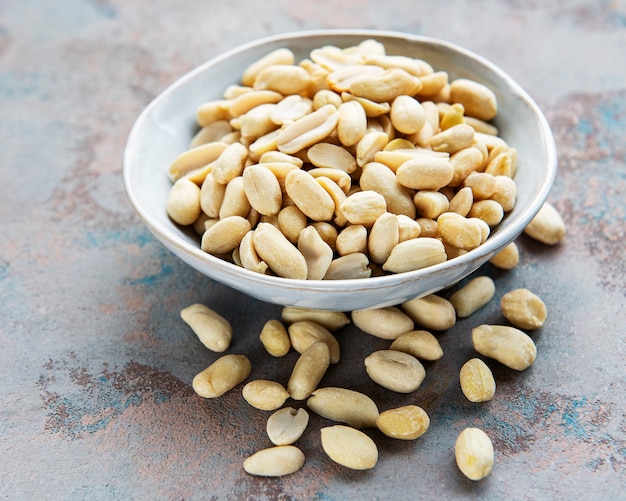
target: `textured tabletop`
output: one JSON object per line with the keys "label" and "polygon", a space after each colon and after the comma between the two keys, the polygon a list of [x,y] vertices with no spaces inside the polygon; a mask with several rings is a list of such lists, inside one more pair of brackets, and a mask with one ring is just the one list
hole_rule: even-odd
{"label": "textured tabletop", "polygon": [[[492,500],[623,499],[626,482],[625,364],[626,290],[626,3],[622,1],[396,1],[284,1],[210,2],[187,0],[30,0],[0,2],[0,353],[0,497],[13,500],[46,499],[198,500],[203,499],[487,499]],[[235,334],[229,352],[246,354],[252,362],[251,379],[267,378],[285,383],[298,354],[271,359],[257,338],[265,321],[280,317],[281,307],[262,303],[201,276],[167,251],[143,226],[126,199],[121,177],[123,150],[133,121],[150,100],[182,74],[228,49],[270,34],[318,28],[368,28],[400,31],[446,39],[485,56],[515,78],[540,105],[554,131],[559,157],[559,172],[549,199],[561,213],[569,231],[563,243],[551,248],[520,236],[521,265],[507,273],[486,265],[476,273],[494,277],[497,295],[486,307],[437,336],[445,352],[443,359],[426,364],[427,378],[414,394],[395,394],[375,384],[366,375],[362,359],[389,343],[348,326],[337,333],[343,360],[331,368],[321,383],[357,389],[371,396],[382,410],[413,403],[427,410],[431,420],[429,432],[415,441],[395,441],[372,429],[365,430],[379,446],[379,462],[372,471],[351,471],[334,463],[322,452],[319,429],[331,423],[314,414],[298,445],[307,457],[303,469],[283,478],[257,478],[244,473],[241,462],[253,452],[271,445],[264,430],[268,412],[255,409],[243,400],[240,385],[221,398],[207,401],[193,393],[191,379],[219,356],[206,349],[178,316],[183,307],[196,302],[210,306],[230,321]],[[472,405],[461,393],[457,374],[462,363],[473,356],[471,328],[479,324],[503,322],[498,301],[505,292],[520,287],[531,289],[545,301],[549,316],[543,328],[531,334],[539,350],[535,365],[522,373],[491,363],[498,386],[493,401]],[[457,434],[468,425],[483,428],[493,440],[496,462],[491,475],[481,482],[468,481],[455,466],[453,447]]]}

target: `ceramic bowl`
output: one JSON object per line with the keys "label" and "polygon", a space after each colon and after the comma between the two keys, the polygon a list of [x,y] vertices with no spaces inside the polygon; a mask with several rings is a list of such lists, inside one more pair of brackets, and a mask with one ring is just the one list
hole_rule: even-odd
{"label": "ceramic bowl", "polygon": [[[479,55],[442,40],[395,32],[360,30],[325,30],[278,35],[252,42],[229,51],[203,64],[174,82],[149,104],[136,121],[129,136],[124,156],[123,176],[128,199],[148,229],[174,254],[207,277],[268,303],[341,311],[396,305],[409,299],[439,291],[456,283],[483,265],[496,253],[518,237],[543,204],[553,183],[557,167],[557,157],[553,136],[548,123],[538,106],[524,90],[503,71]],[[244,68],[276,48],[287,47],[295,53],[297,60],[307,57],[311,50],[327,45],[350,47],[372,37],[384,44],[388,54],[409,56],[426,60],[436,69],[448,71],[450,79],[465,77],[486,84],[497,96],[499,112],[494,122],[501,136],[518,151],[518,165],[516,177],[518,195],[515,207],[494,230],[483,245],[463,255],[434,266],[410,272],[362,279],[338,280],[296,280],[255,273],[203,252],[194,233],[173,223],[166,213],[166,200],[171,184],[167,170],[172,160],[187,147],[196,130],[195,117],[197,108],[201,103],[221,97],[228,85],[238,83]]]}

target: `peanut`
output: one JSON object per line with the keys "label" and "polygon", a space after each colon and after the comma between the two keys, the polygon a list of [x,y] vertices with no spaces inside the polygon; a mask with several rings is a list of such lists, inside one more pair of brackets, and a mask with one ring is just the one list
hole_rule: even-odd
{"label": "peanut", "polygon": [[458,436],[455,443],[455,456],[456,462],[459,468],[464,475],[471,480],[478,481],[488,476],[492,470],[494,463],[494,452],[492,443],[487,434],[478,428],[471,428],[467,427]]}
{"label": "peanut", "polygon": [[493,297],[495,293],[495,283],[489,276],[480,276],[469,281],[465,285],[450,296],[449,301],[454,307],[459,318],[464,318],[469,316],[487,304]]}
{"label": "peanut", "polygon": [[281,188],[278,180],[271,170],[261,164],[247,166],[243,173],[243,187],[245,195],[251,207],[261,214],[266,215],[271,215],[278,214],[282,205],[282,197]]}
{"label": "peanut", "polygon": [[506,319],[514,325],[522,329],[533,330],[542,327],[547,317],[547,311],[544,302],[536,295],[529,290],[524,288],[520,288],[511,291],[503,295],[501,299],[500,306],[502,312]]}
{"label": "peanut", "polygon": [[309,422],[309,415],[304,408],[295,409],[290,407],[286,407],[275,412],[268,418],[266,426],[266,431],[272,443],[276,445],[289,445],[295,443],[303,434]]}
{"label": "peanut", "polygon": [[324,343],[328,346],[330,359],[331,364],[339,362],[340,356],[340,347],[334,335],[322,325],[310,320],[299,320],[290,324],[287,329],[288,334],[291,345],[298,353],[302,354],[314,343],[319,341]]}
{"label": "peanut", "polygon": [[304,465],[305,457],[301,450],[292,445],[281,445],[260,450],[244,460],[243,465],[244,470],[251,475],[277,477],[291,474],[296,472]]}
{"label": "peanut", "polygon": [[443,331],[455,325],[456,321],[456,312],[453,305],[446,299],[435,294],[431,294],[426,296],[413,298],[401,304],[402,310],[417,324],[425,328],[434,330]]}
{"label": "peanut", "polygon": [[526,227],[524,233],[534,239],[548,245],[555,245],[564,239],[566,228],[562,218],[558,211],[549,202],[545,202],[540,210]]}
{"label": "peanut", "polygon": [[383,434],[391,438],[403,440],[413,440],[418,438],[424,434],[428,429],[430,424],[430,419],[427,413],[421,407],[414,405],[408,405],[397,408],[390,409],[380,413],[379,417],[376,420],[376,425]]}
{"label": "peanut", "polygon": [[486,86],[472,80],[466,79],[455,79],[450,84],[450,97],[452,101],[462,104],[467,115],[486,121],[491,120],[497,113],[497,100],[495,94]]}
{"label": "peanut", "polygon": [[232,389],[247,378],[251,371],[251,364],[249,360],[245,355],[227,354],[218,359],[205,369],[193,378],[192,386],[195,392],[202,397],[207,398],[215,398],[220,396]]}
{"label": "peanut", "polygon": [[314,342],[299,357],[293,369],[290,377],[288,381],[287,390],[290,396],[295,400],[303,400],[309,397],[317,387],[329,366],[330,362],[330,354],[327,343],[321,342]]}
{"label": "peanut", "polygon": [[285,326],[278,320],[270,319],[264,325],[259,336],[259,338],[264,347],[269,354],[274,357],[283,357],[288,353],[291,347],[291,343]]}
{"label": "peanut", "polygon": [[491,258],[489,262],[498,268],[506,270],[512,269],[516,267],[519,261],[519,250],[515,242],[512,242],[505,247]]}
{"label": "peanut", "polygon": [[395,273],[399,273],[416,270],[440,263],[445,261],[447,257],[444,247],[440,240],[434,238],[421,237],[404,241],[397,244],[392,250],[388,258],[382,266],[383,270]]}
{"label": "peanut", "polygon": [[238,246],[246,234],[251,228],[250,222],[246,219],[237,215],[227,217],[218,221],[205,231],[202,237],[201,244],[202,250],[211,254],[220,255],[231,251]]}
{"label": "peanut", "polygon": [[422,364],[413,356],[399,351],[391,350],[380,350],[368,355],[365,359],[366,372],[373,381],[387,389],[400,393],[409,393],[415,391],[421,384],[425,377],[425,370]]}
{"label": "peanut", "polygon": [[459,376],[461,388],[463,393],[468,400],[472,402],[481,402],[490,400],[494,397],[496,388],[496,383],[492,373],[488,366],[480,358],[473,358],[468,361],[461,367]]}
{"label": "peanut", "polygon": [[365,254],[357,252],[336,258],[332,261],[324,278],[327,280],[338,280],[351,279],[370,278],[372,270],[369,266],[369,259]]}
{"label": "peanut", "polygon": [[217,352],[223,352],[229,348],[232,338],[232,328],[229,322],[215,311],[202,304],[193,304],[181,310],[180,315],[184,322],[191,327],[193,331],[198,337],[202,344],[212,351]]}
{"label": "peanut", "polygon": [[281,407],[289,396],[288,392],[280,383],[273,381],[260,379],[248,382],[242,389],[242,396],[249,404],[258,409],[263,410],[275,410]]}
{"label": "peanut", "polygon": [[352,311],[352,320],[354,325],[366,333],[382,339],[392,340],[403,334],[412,330],[414,326],[413,322],[410,317],[394,306],[377,308],[358,310]]}
{"label": "peanut", "polygon": [[276,227],[269,223],[259,223],[254,231],[254,246],[260,258],[267,263],[271,270],[279,276],[287,278],[302,279],[306,279],[308,273],[306,261],[303,255],[287,239]]}
{"label": "peanut", "polygon": [[170,218],[180,225],[191,225],[199,217],[201,212],[200,199],[200,188],[190,180],[185,178],[181,178],[170,188],[167,200],[167,212]]}
{"label": "peanut", "polygon": [[379,415],[378,407],[372,399],[363,393],[347,389],[335,387],[317,388],[307,400],[307,406],[317,414],[325,418],[344,423],[355,428],[362,428],[375,427],[377,419]]}
{"label": "peanut", "polygon": [[484,324],[472,329],[472,340],[474,348],[477,352],[487,357],[495,359],[504,365],[512,369],[520,371],[524,370],[530,366],[535,360],[537,354],[537,350],[534,342],[527,334],[513,327],[498,325],[490,325]]}
{"label": "peanut", "polygon": [[443,351],[439,342],[436,337],[429,332],[424,330],[414,330],[402,334],[395,339],[390,346],[389,349],[403,352],[411,355],[416,358],[431,361],[440,359],[443,355]]}
{"label": "peanut", "polygon": [[332,198],[316,180],[312,175],[303,170],[296,169],[289,172],[285,179],[285,187],[287,194],[299,209],[308,217],[316,221],[327,221],[331,219],[335,212],[335,204]]}
{"label": "peanut", "polygon": [[307,267],[307,279],[312,280],[320,280],[324,278],[333,259],[333,250],[321,237],[317,231],[312,226],[308,226],[301,231],[298,239],[297,246],[306,261]]}
{"label": "peanut", "polygon": [[276,139],[276,144],[279,151],[289,154],[295,153],[320,141],[328,136],[335,128],[339,118],[339,114],[337,108],[330,104],[324,106],[313,112],[293,122],[280,131]]}
{"label": "peanut", "polygon": [[376,464],[378,460],[378,450],[373,440],[361,431],[351,427],[343,425],[335,425],[333,426],[325,427],[321,429],[321,441],[323,449],[330,459],[343,466],[356,470],[365,470],[373,468]]}
{"label": "peanut", "polygon": [[281,316],[282,320],[288,324],[303,320],[308,320],[323,326],[331,332],[339,329],[350,323],[350,319],[344,312],[336,311],[319,310],[301,307],[291,306],[286,306],[282,309]]}

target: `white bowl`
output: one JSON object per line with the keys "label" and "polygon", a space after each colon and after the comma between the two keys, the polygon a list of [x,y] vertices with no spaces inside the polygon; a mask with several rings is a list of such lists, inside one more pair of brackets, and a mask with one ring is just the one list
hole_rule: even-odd
{"label": "white bowl", "polygon": [[[208,277],[268,303],[341,311],[395,305],[414,297],[436,292],[454,284],[476,270],[501,249],[518,237],[543,204],[553,183],[557,167],[556,148],[549,124],[536,104],[526,92],[503,71],[480,56],[445,41],[395,32],[360,30],[325,30],[286,34],[265,38],[231,50],[207,62],[180,78],[150,103],[138,118],[130,134],[125,152],[123,174],[126,191],[131,204],[150,231],[171,251],[188,264]],[[168,175],[169,164],[180,153],[186,149],[196,129],[195,116],[197,108],[201,103],[221,97],[228,85],[238,83],[244,69],[255,60],[280,47],[290,48],[298,59],[307,57],[311,50],[326,45],[349,47],[371,37],[385,44],[388,54],[409,56],[424,59],[437,69],[448,71],[451,79],[463,77],[482,82],[496,93],[499,111],[495,123],[501,136],[519,152],[516,179],[518,190],[516,206],[495,229],[483,245],[463,255],[434,266],[410,272],[362,279],[317,281],[288,279],[255,273],[203,252],[197,236],[172,222],[166,212],[166,200],[171,184]]]}

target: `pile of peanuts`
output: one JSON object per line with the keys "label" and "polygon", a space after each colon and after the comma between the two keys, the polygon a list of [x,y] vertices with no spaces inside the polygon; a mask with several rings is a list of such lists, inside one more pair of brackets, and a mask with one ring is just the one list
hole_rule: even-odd
{"label": "pile of peanuts", "polygon": [[[347,388],[319,386],[330,365],[338,363],[341,357],[340,344],[333,333],[351,323],[364,333],[390,341],[389,348],[370,353],[363,361],[367,374],[374,382],[390,391],[407,394],[415,392],[423,382],[426,372],[421,361],[436,361],[444,355],[437,337],[429,331],[444,331],[454,326],[458,318],[467,318],[490,302],[496,293],[495,283],[490,277],[483,275],[471,279],[446,298],[435,294],[414,298],[396,306],[353,311],[348,315],[343,312],[318,310],[289,306],[283,307],[280,319],[267,319],[258,337],[265,351],[273,357],[285,357],[292,349],[299,353],[286,385],[268,379],[254,379],[246,382],[240,391],[246,402],[260,410],[273,412],[267,419],[266,431],[272,446],[258,451],[243,461],[243,469],[251,475],[280,476],[295,473],[305,464],[305,455],[295,444],[306,431],[310,415],[304,407],[284,406],[288,399],[298,402],[306,401],[306,408],[334,424],[321,428],[321,446],[332,461],[351,469],[362,470],[374,468],[378,461],[378,449],[373,439],[361,430],[365,428],[375,428],[388,437],[399,440],[416,440],[429,430],[430,418],[424,409],[412,404],[380,411],[378,405],[367,395]],[[537,349],[533,340],[524,330],[531,331],[542,327],[547,317],[547,309],[543,301],[528,289],[518,288],[501,295],[500,312],[511,325],[478,325],[471,330],[473,347],[477,354],[522,372],[535,361]],[[248,379],[252,371],[251,361],[244,354],[225,354],[196,376],[191,384],[197,394],[208,399],[223,395]],[[467,427],[459,434],[454,446],[455,459],[460,471],[471,480],[481,480],[490,474],[494,464],[494,449],[490,438],[481,428]],[[224,353],[230,346],[233,334],[230,323],[216,312],[203,304],[194,304],[181,310],[181,317],[209,350]],[[459,369],[459,383],[463,394],[471,403],[488,401],[495,397],[496,382],[490,367],[482,358],[473,357]],[[558,244],[565,236],[565,226],[558,212],[547,203],[525,230],[530,237],[550,245]],[[491,259],[491,264],[506,271],[515,268],[519,261],[519,251],[515,241]]]}
{"label": "pile of peanuts", "polygon": [[330,45],[310,51],[309,58],[296,62],[293,52],[285,48],[277,49],[250,65],[243,73],[240,85],[230,85],[220,98],[200,105],[196,116],[199,129],[188,148],[171,163],[168,172],[173,183],[167,199],[167,213],[179,225],[192,226],[201,238],[200,246],[206,252],[253,271],[293,279],[351,279],[411,271],[440,263],[470,251],[485,242],[492,230],[515,205],[517,190],[515,178],[517,151],[498,136],[498,129],[490,123],[498,111],[495,93],[483,84],[465,78],[451,79],[446,71],[436,70],[425,60],[387,54],[381,42],[367,39],[356,46],[341,49]]}

